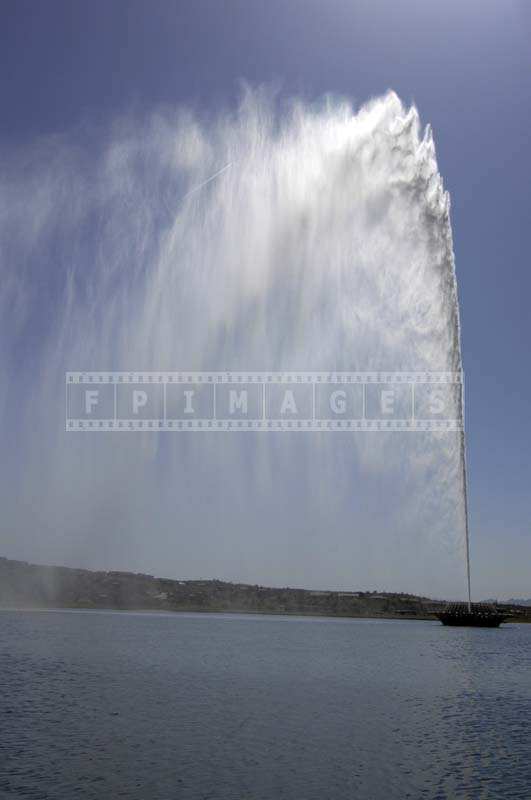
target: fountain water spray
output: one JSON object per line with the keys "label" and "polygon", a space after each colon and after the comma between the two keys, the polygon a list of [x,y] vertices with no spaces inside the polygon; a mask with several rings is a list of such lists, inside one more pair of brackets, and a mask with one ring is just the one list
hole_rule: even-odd
{"label": "fountain water spray", "polygon": [[[466,437],[464,429],[461,434],[461,452],[463,476],[462,478],[463,484],[463,499],[464,509],[465,531],[465,547],[466,563],[467,585],[468,608],[469,612],[472,610],[471,593],[470,560],[469,522],[468,511],[468,489],[466,451]],[[464,407],[463,414],[464,416]]]}
{"label": "fountain water spray", "polygon": [[[204,120],[184,109],[159,112],[141,120],[122,118],[105,134],[86,143],[73,133],[3,154],[2,238],[10,243],[2,264],[4,288],[0,317],[3,387],[16,379],[19,395],[0,397],[13,428],[2,433],[4,451],[14,455],[1,489],[7,529],[14,530],[11,551],[84,565],[101,565],[104,550],[113,566],[189,575],[222,575],[252,582],[347,588],[354,583],[450,595],[462,584],[456,552],[465,546],[469,584],[465,443],[461,433],[366,433],[265,436],[176,438],[165,435],[71,437],[64,433],[64,375],[67,370],[448,371],[461,371],[458,306],[448,200],[439,175],[430,127],[423,131],[415,108],[407,109],[393,92],[354,110],[349,102],[329,98],[319,104],[281,103],[265,91],[246,90],[238,110]],[[458,388],[444,400],[459,419],[463,401]],[[421,415],[429,398],[418,395],[416,412]],[[31,486],[32,504],[19,502]]]}

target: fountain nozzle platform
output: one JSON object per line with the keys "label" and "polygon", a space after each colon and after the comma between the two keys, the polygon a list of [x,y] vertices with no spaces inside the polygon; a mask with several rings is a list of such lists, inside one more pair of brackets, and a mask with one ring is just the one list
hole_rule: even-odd
{"label": "fountain nozzle platform", "polygon": [[465,603],[454,603],[449,605],[441,612],[436,613],[437,618],[446,626],[473,627],[485,627],[492,628],[499,627],[502,622],[508,618],[509,614],[503,612],[493,605],[477,603],[470,606]]}

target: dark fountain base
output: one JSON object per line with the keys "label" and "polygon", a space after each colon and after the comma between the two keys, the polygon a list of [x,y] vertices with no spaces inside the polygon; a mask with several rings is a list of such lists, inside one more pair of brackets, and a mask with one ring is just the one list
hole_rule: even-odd
{"label": "dark fountain base", "polygon": [[448,605],[445,610],[436,614],[437,618],[446,626],[475,627],[480,627],[497,628],[506,619],[508,615],[499,611],[496,607],[482,604],[473,604],[470,611],[467,604],[461,603]]}

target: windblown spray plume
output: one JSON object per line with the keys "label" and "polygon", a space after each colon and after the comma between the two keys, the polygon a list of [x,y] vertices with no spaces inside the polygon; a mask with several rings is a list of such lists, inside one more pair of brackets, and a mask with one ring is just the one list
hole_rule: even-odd
{"label": "windblown spray plume", "polygon": [[184,577],[212,576],[256,582],[335,588],[408,589],[433,594],[462,594],[465,520],[463,437],[458,433],[249,434],[242,437],[208,434],[69,435],[63,431],[65,370],[461,370],[458,309],[448,202],[438,171],[430,128],[422,133],[416,109],[406,110],[393,92],[354,111],[345,101],[281,104],[263,91],[247,91],[237,111],[205,121],[184,110],[160,112],[142,120],[122,118],[109,130],[55,137],[3,154],[1,212],[2,261],[1,350],[4,461],[1,491],[6,555],[98,567],[134,569]]}

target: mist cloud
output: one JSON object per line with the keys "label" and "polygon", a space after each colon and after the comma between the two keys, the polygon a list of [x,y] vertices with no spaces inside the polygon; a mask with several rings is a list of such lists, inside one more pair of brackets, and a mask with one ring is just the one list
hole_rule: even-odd
{"label": "mist cloud", "polygon": [[460,370],[457,302],[448,199],[438,172],[430,128],[422,130],[416,109],[406,109],[392,92],[354,111],[347,101],[327,99],[318,104],[281,103],[267,91],[247,89],[237,110],[205,120],[184,109],[159,111],[144,119],[122,118],[90,139],[79,130],[1,154],[0,237],[1,244],[0,349],[3,467],[1,496],[5,525],[0,544],[7,556],[93,567],[132,569],[175,577],[218,577],[254,582],[336,588],[404,589],[439,595],[463,593],[463,516],[458,434],[244,434],[113,434],[75,435],[64,432],[64,373],[68,370]]}

